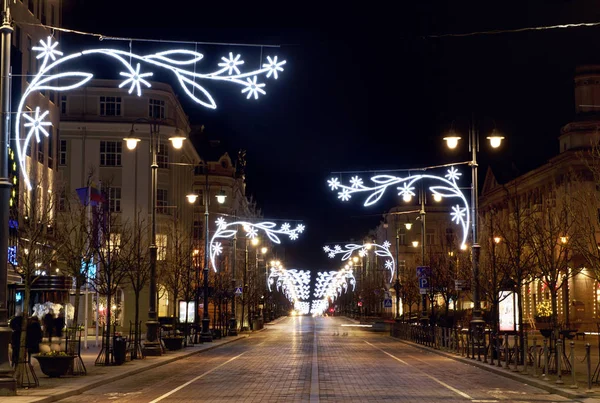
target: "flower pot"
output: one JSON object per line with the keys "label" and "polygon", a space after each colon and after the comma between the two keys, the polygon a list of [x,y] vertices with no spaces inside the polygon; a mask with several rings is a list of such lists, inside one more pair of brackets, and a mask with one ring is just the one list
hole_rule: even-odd
{"label": "flower pot", "polygon": [[37,355],[33,356],[38,360],[42,372],[49,377],[59,377],[65,375],[69,370],[72,366],[74,356],[69,355],[55,356],[43,356]]}
{"label": "flower pot", "polygon": [[163,337],[162,339],[167,349],[172,351],[181,349],[183,344],[183,337]]}

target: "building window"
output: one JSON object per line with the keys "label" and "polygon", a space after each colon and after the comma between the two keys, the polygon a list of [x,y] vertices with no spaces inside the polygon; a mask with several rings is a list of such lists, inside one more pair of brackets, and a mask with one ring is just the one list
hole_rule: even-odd
{"label": "building window", "polygon": [[67,141],[65,140],[60,140],[59,160],[59,165],[66,165],[67,163]]}
{"label": "building window", "polygon": [[168,208],[167,210],[168,202],[168,191],[165,189],[157,189],[157,195],[156,212],[160,214],[168,214]]}
{"label": "building window", "polygon": [[40,135],[39,139],[41,140],[38,142],[37,141],[38,157],[38,162],[42,164],[44,164],[45,161],[44,156],[44,140],[45,136],[41,135]]}
{"label": "building window", "polygon": [[399,244],[402,245],[406,245],[406,230],[405,228],[401,228],[398,230],[399,240]]}
{"label": "building window", "polygon": [[121,166],[122,141],[100,141],[100,166]]}
{"label": "building window", "polygon": [[109,187],[103,191],[108,196],[109,206],[109,210],[112,212],[121,212],[121,187]]}
{"label": "building window", "polygon": [[167,245],[167,235],[163,234],[156,234],[157,257],[158,262],[159,261],[163,261],[166,259]]}
{"label": "building window", "polygon": [[154,118],[160,119],[164,119],[165,117],[165,101],[161,100],[154,99],[150,99],[149,102],[149,117]]}
{"label": "building window", "polygon": [[41,0],[40,2],[39,0],[41,10],[40,15],[40,19],[42,24],[46,25],[47,20],[46,17],[46,0]]}
{"label": "building window", "polygon": [[62,114],[66,114],[67,112],[67,95],[61,95],[60,104],[60,113]]}
{"label": "building window", "polygon": [[31,76],[33,75],[34,65],[34,57],[32,47],[32,40],[30,36],[27,36],[27,44],[26,42],[28,53],[28,60],[27,77],[27,81],[31,82]]}
{"label": "building window", "polygon": [[426,233],[426,244],[427,246],[436,244],[435,239],[435,232],[433,231],[429,231],[429,229]]}
{"label": "building window", "polygon": [[63,190],[59,192],[58,199],[58,211],[61,212],[65,212],[67,207],[66,192]]}
{"label": "building window", "polygon": [[101,96],[100,99],[100,116],[121,116],[121,97],[117,97]]}
{"label": "building window", "polygon": [[168,168],[168,164],[169,160],[168,155],[168,148],[166,144],[159,144],[157,156],[157,161],[159,168]]}
{"label": "building window", "polygon": [[48,166],[51,170],[53,167],[53,150],[54,134],[54,130],[53,126],[48,126],[49,137],[48,138]]}
{"label": "building window", "polygon": [[193,239],[197,240],[202,239],[203,228],[203,224],[201,220],[194,220],[193,223]]}

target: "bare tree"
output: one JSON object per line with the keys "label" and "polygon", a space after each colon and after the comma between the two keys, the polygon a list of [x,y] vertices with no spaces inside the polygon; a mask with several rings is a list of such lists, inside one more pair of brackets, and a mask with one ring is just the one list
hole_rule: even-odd
{"label": "bare tree", "polygon": [[142,291],[146,286],[150,278],[149,242],[148,235],[148,222],[144,219],[140,218],[139,212],[136,212],[136,216],[132,230],[131,242],[127,245],[125,256],[128,261],[125,268],[125,281],[128,281],[134,293],[135,303],[134,326],[135,330],[134,339],[135,347],[132,358],[137,358],[138,351],[138,347],[141,343],[141,336],[139,326],[140,321],[139,317],[140,295]]}
{"label": "bare tree", "polygon": [[[127,223],[122,221],[120,215],[111,211],[110,190],[104,194],[105,202],[98,207],[94,209],[93,217],[97,231],[93,241],[95,254],[98,258],[99,267],[92,284],[95,290],[106,298],[106,327],[104,344],[105,350],[101,351],[96,363],[104,365],[110,365],[111,361],[109,349],[112,314],[111,314],[113,298],[127,273],[129,259],[127,255],[128,247],[132,237],[132,232]],[[111,189],[108,185],[105,189]]]}
{"label": "bare tree", "polygon": [[22,321],[21,326],[20,347],[15,374],[18,387],[29,386],[29,374],[32,370],[26,356],[27,352],[26,346],[27,326],[30,310],[31,287],[39,279],[40,275],[45,275],[51,268],[51,264],[55,259],[53,232],[54,224],[54,198],[52,193],[45,192],[41,186],[34,183],[32,190],[21,195],[19,204],[23,210],[23,220],[19,223],[16,259],[10,261],[14,271],[22,277],[24,287]]}
{"label": "bare tree", "polygon": [[570,278],[577,274],[577,270],[569,270],[569,253],[570,245],[577,231],[577,221],[570,215],[571,205],[571,185],[568,174],[557,180],[554,190],[554,196],[550,198],[550,205],[538,208],[531,220],[531,227],[527,235],[528,245],[531,250],[538,269],[538,276],[548,289],[551,295],[552,313],[552,322],[554,329],[558,327],[557,312],[557,298],[558,290],[564,286]]}

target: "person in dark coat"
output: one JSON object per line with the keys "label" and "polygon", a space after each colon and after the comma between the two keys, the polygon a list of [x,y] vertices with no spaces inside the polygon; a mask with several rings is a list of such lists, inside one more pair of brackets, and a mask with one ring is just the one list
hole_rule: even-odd
{"label": "person in dark coat", "polygon": [[14,317],[10,322],[10,326],[13,331],[11,335],[11,343],[12,353],[11,358],[13,367],[16,367],[19,357],[20,343],[21,333],[23,318],[19,315]]}
{"label": "person in dark coat", "polygon": [[54,317],[53,312],[51,309],[44,317],[43,321],[45,334],[48,338],[50,343],[52,340],[52,336],[54,329]]}
{"label": "person in dark coat", "polygon": [[62,333],[65,326],[65,322],[64,309],[61,308],[57,317],[54,321],[55,329],[55,335],[60,338],[62,337]]}
{"label": "person in dark coat", "polygon": [[39,320],[36,316],[31,317],[27,326],[26,337],[26,344],[29,355],[29,362],[32,354],[36,354],[40,352],[39,345],[42,341],[43,334]]}

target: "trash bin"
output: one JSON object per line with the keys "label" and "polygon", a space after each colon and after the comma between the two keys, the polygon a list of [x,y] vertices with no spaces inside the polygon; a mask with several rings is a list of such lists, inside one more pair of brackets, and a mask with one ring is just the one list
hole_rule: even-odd
{"label": "trash bin", "polygon": [[113,356],[115,365],[121,365],[125,362],[126,358],[127,343],[126,339],[120,336],[115,336],[113,342]]}

